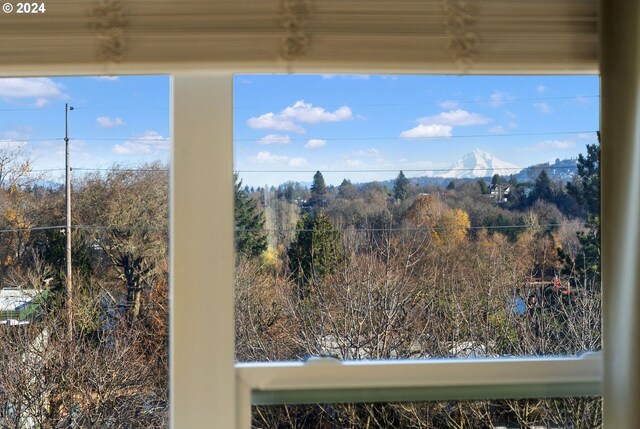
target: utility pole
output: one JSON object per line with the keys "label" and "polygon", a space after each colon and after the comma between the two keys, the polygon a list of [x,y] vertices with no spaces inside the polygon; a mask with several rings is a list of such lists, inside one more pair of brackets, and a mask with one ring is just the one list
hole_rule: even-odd
{"label": "utility pole", "polygon": [[71,235],[71,175],[70,156],[68,130],[68,112],[74,108],[65,103],[65,182],[66,204],[66,226],[65,230],[66,242],[66,299],[67,313],[68,331],[67,333],[69,342],[73,339],[73,301],[72,288]]}

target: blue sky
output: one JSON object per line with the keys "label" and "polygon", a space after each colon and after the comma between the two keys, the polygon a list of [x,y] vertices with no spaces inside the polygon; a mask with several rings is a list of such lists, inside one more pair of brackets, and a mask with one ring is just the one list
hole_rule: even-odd
{"label": "blue sky", "polygon": [[477,148],[490,153],[502,160],[523,167],[536,163],[572,157],[585,151],[585,144],[595,143],[599,120],[599,79],[595,76],[500,76],[478,77],[461,76],[299,75],[261,75],[235,77],[235,167],[247,183],[276,185],[286,180],[310,181],[315,170],[322,171],[327,181],[338,185],[345,176],[356,182],[396,177],[401,168],[409,177],[423,175],[431,169],[447,168],[465,154]]}
{"label": "blue sky", "polygon": [[[290,179],[309,183],[315,170],[321,170],[329,183],[338,184],[345,176],[355,182],[393,178],[401,168],[409,177],[423,175],[431,169],[446,168],[475,148],[489,152],[501,160],[524,167],[536,163],[572,157],[585,151],[585,144],[595,143],[599,119],[599,79],[595,76],[494,76],[480,77],[458,76],[306,75],[239,75],[234,78],[234,167],[248,185],[277,185]],[[72,165],[76,168],[107,168],[113,165],[134,166],[155,160],[168,161],[170,154],[170,81],[166,76],[108,78],[100,77],[19,79],[0,79],[0,145],[20,147],[34,159],[34,169],[64,169],[64,102],[70,103],[76,108],[69,117],[72,146]]]}
{"label": "blue sky", "polygon": [[146,77],[85,77],[61,78],[0,79],[0,146],[20,147],[33,161],[33,169],[44,170],[48,177],[57,181],[64,173],[64,161],[65,103],[72,105],[75,110],[69,112],[69,134],[71,141],[71,165],[79,172],[84,168],[108,168],[116,164],[123,166],[134,166],[153,160],[168,161],[170,154],[170,82],[168,76],[150,76]]}

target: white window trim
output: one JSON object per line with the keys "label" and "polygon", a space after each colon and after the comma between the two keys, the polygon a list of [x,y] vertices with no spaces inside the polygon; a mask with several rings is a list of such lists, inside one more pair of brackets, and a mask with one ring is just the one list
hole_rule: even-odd
{"label": "white window trim", "polygon": [[[172,162],[171,231],[171,416],[173,428],[249,427],[244,412],[253,392],[270,386],[246,386],[233,364],[232,137],[232,71],[260,72],[292,70],[299,63],[279,61],[272,52],[262,62],[249,56],[246,61],[219,58],[220,51],[212,48],[204,59],[196,48],[197,58],[189,61],[182,56],[192,45],[183,38],[157,31],[163,24],[144,26],[162,39],[140,37],[137,31],[125,31],[126,48],[128,55],[123,63],[100,62],[95,50],[103,36],[95,33],[96,26],[87,25],[87,3],[73,0],[51,15],[58,27],[46,25],[42,15],[28,26],[22,15],[3,16],[3,61],[0,72],[4,76],[24,76],[137,73],[177,73],[174,80],[174,154]],[[547,73],[594,72],[598,64],[601,72],[602,188],[603,333],[603,368],[604,428],[635,429],[640,418],[640,311],[640,159],[640,1],[606,0],[599,2],[599,62],[589,51],[583,64],[569,56],[552,56],[550,67],[544,61],[546,49],[519,62],[507,56],[480,66],[481,73],[525,73],[537,70]],[[423,48],[424,61],[367,60],[351,55],[358,52],[357,45],[346,60],[336,61],[328,49],[322,58],[302,64],[303,71],[460,73],[477,72],[478,68],[463,69],[447,60],[442,64],[429,61],[432,53]],[[199,27],[194,26],[195,42],[207,49],[221,39],[216,31],[204,40]],[[60,24],[68,28],[71,14],[81,16],[70,31],[59,31]],[[581,46],[579,37],[568,46],[571,53]],[[568,3],[589,8],[588,1],[575,0]],[[531,40],[548,28],[543,21]],[[211,75],[211,70],[227,70],[227,74]],[[148,60],[149,49],[160,53]],[[260,49],[266,39],[258,35]],[[129,60],[134,50],[138,61]],[[115,43],[120,32],[114,30]]]}
{"label": "white window trim", "polygon": [[336,362],[331,359],[307,362],[243,363],[236,365],[237,384],[244,392],[236,404],[239,414],[239,427],[250,428],[251,414],[251,405],[301,404],[306,403],[435,401],[456,400],[499,399],[587,396],[600,396],[602,392],[602,363],[601,352],[586,353],[578,358],[544,358],[419,360],[359,361]]}

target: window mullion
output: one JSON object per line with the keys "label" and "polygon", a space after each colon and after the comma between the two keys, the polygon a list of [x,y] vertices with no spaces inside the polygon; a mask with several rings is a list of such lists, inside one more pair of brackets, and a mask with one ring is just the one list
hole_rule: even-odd
{"label": "window mullion", "polygon": [[232,74],[211,75],[182,75],[173,77],[173,154],[171,168],[170,238],[171,266],[171,421],[173,428],[204,428],[219,427],[232,428],[236,426],[234,356],[233,289],[234,248],[233,243]]}

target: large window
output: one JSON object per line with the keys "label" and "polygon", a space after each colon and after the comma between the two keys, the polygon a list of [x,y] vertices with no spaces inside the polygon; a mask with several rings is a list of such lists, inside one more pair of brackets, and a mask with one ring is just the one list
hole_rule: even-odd
{"label": "large window", "polygon": [[[349,379],[353,386],[340,384],[341,376],[332,376],[331,358],[340,361],[413,359],[424,364],[435,358],[484,358],[562,355],[574,356],[601,349],[601,315],[599,237],[599,79],[578,76],[476,77],[359,75],[285,76],[239,75],[234,80],[235,243],[236,247],[235,297],[236,360],[243,362],[288,360],[326,363],[323,388],[331,393],[309,395],[317,400],[353,400],[337,386],[365,400],[367,393],[357,376]],[[286,401],[310,401],[293,379],[263,395]],[[338,407],[331,411],[346,424],[350,410]],[[450,383],[465,383],[450,373]],[[292,394],[276,393],[278,389],[292,389]],[[394,400],[391,386],[384,397]],[[257,364],[268,374],[270,365]],[[263,415],[258,407],[253,421]],[[395,399],[413,399],[398,393]]]}
{"label": "large window", "polygon": [[[592,394],[604,393],[603,424],[613,428],[635,428],[640,417],[637,348],[638,257],[637,238],[640,219],[637,128],[638,72],[638,3],[622,1],[566,0],[527,2],[482,1],[476,2],[412,0],[404,2],[283,0],[191,2],[102,1],[88,3],[75,0],[46,5],[46,14],[10,13],[15,3],[4,5],[0,74],[7,76],[156,73],[173,74],[173,131],[175,142],[171,170],[171,270],[172,343],[171,366],[172,421],[176,427],[249,427],[250,403],[274,390],[290,392],[303,373],[290,377],[300,364],[277,363],[264,368],[252,362],[234,367],[233,259],[232,72],[364,72],[481,74],[490,73],[588,73],[601,75],[602,185],[603,328],[605,337],[603,359],[570,360],[559,376],[557,362],[546,361],[517,374],[533,373],[543,368],[557,380],[595,378]],[[356,374],[357,368],[339,369],[319,370],[335,388],[337,375]],[[502,384],[508,383],[508,365],[500,362],[499,370],[490,374]],[[509,393],[483,388],[484,397],[506,397]],[[197,199],[203,187],[220,199]],[[386,391],[376,378],[366,391]],[[446,372],[448,386],[455,382],[452,372]],[[527,380],[529,387],[546,385]],[[254,376],[245,377],[245,364]],[[395,368],[383,372],[393,378]],[[457,386],[453,393],[463,396]],[[555,396],[548,392],[537,396]]]}
{"label": "large window", "polygon": [[168,427],[169,420],[169,263],[168,256],[170,123],[169,76],[92,77],[0,79],[0,315],[0,340],[2,344],[0,378],[0,426],[30,428],[55,427]]}

